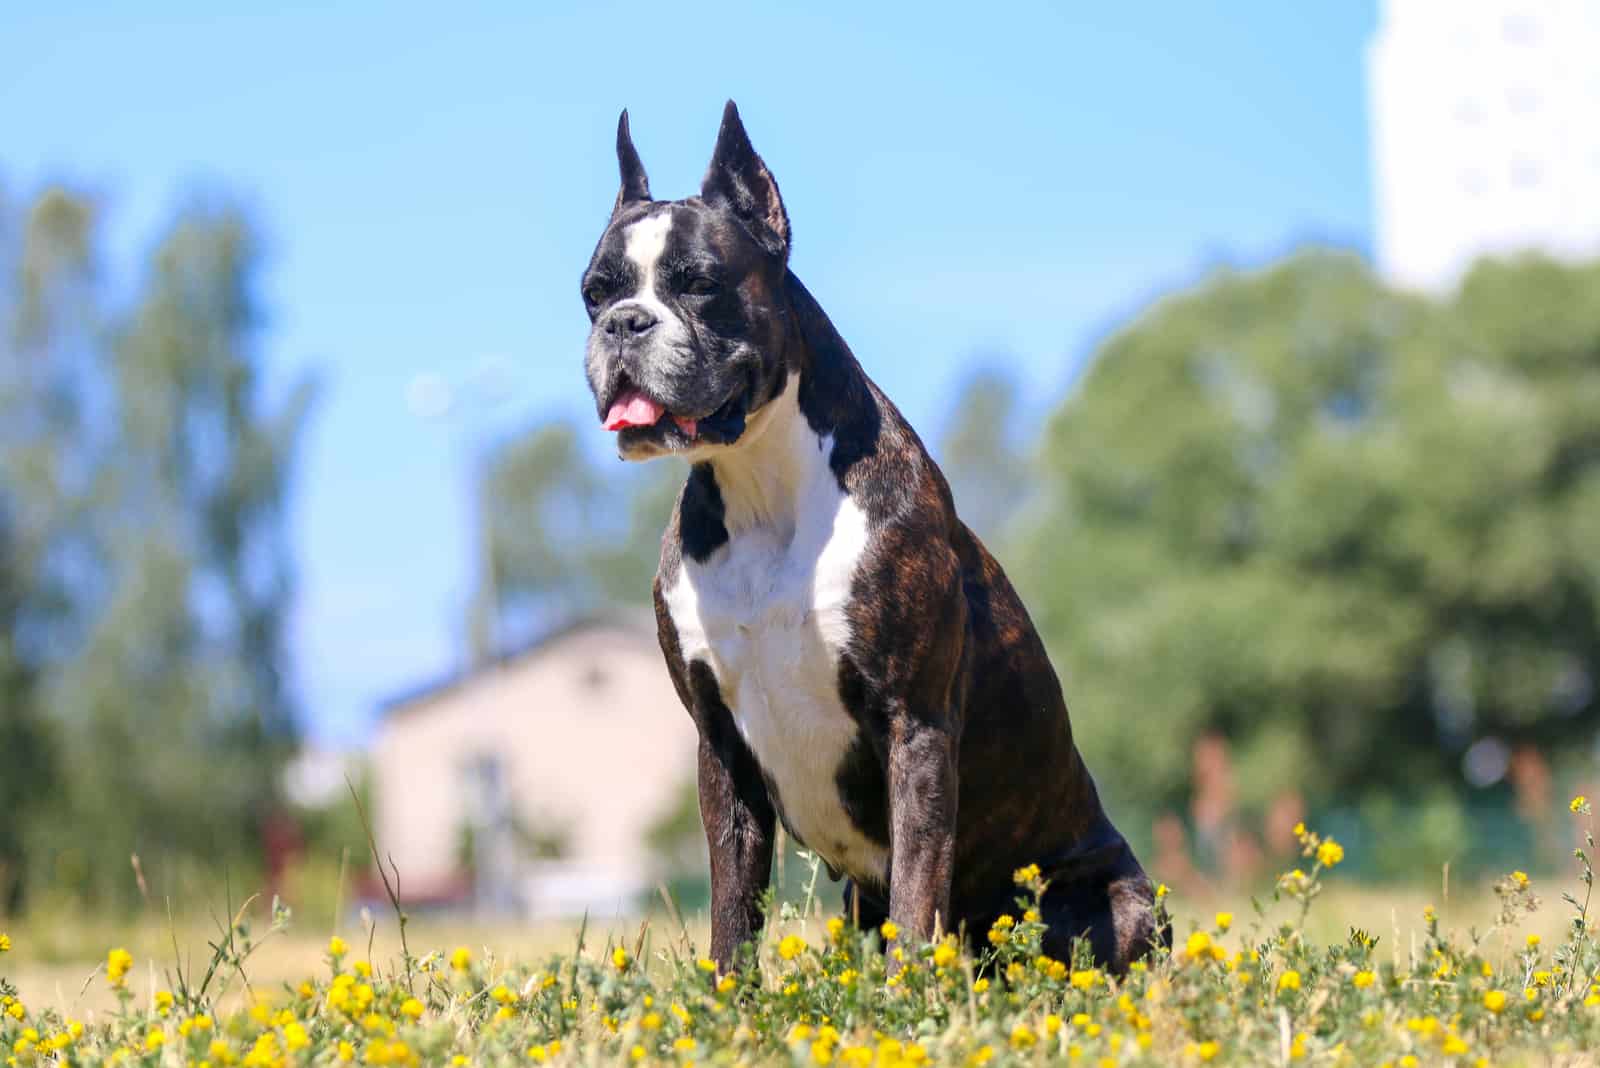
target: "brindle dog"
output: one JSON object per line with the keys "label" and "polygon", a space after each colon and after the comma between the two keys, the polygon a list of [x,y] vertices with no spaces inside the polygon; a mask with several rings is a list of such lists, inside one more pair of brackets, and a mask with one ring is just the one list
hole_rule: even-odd
{"label": "brindle dog", "polygon": [[789,265],[791,226],[776,184],[729,101],[699,197],[654,201],[623,113],[616,142],[623,183],[581,286],[592,324],[586,368],[599,416],[628,460],[677,454],[691,466],[666,533],[654,592],[660,642],[675,688],[699,731],[698,782],[712,875],[712,955],[724,969],[761,923],[758,898],[769,882],[777,822],[847,878],[846,911],[873,926],[891,917],[907,938],[963,927],[979,937],[1013,901],[1013,870],[1037,862],[1051,883],[1043,901],[1047,954],[1066,960],[1072,938],[1086,937],[1098,961],[1120,972],[1156,939],[1151,883],[1104,810],[1074,740],[1058,679],[1026,611],[1000,566],[958,516],[945,479],[912,429],[868,376]]}

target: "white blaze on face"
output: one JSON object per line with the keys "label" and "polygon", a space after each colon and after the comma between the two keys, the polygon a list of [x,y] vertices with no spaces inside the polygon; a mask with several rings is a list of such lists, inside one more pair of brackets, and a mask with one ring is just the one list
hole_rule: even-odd
{"label": "white blaze on face", "polygon": [[666,247],[667,240],[673,224],[672,210],[667,208],[630,225],[624,229],[624,255],[639,269],[640,287],[632,296],[621,303],[640,305],[656,315],[662,325],[663,332],[672,332],[683,328],[681,322],[673,311],[659,299],[655,289],[657,267]]}
{"label": "white blaze on face", "polygon": [[[638,270],[638,287],[634,292],[618,301],[616,307],[625,308],[630,306],[644,309],[656,317],[658,325],[637,342],[633,357],[645,370],[644,378],[680,379],[687,373],[694,356],[690,333],[683,319],[658,296],[656,289],[659,267],[673,224],[673,211],[669,205],[622,228],[623,254]],[[586,357],[590,379],[596,384],[597,392],[605,393],[610,379],[619,367],[617,342],[602,331],[603,320],[597,320],[588,345]],[[652,447],[641,447],[624,455],[624,459],[643,459],[660,451]]]}

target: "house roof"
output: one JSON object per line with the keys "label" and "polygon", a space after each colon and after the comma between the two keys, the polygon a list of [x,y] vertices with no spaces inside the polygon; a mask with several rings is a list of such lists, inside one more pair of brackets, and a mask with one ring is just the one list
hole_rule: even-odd
{"label": "house roof", "polygon": [[623,612],[619,611],[576,617],[545,630],[531,640],[501,652],[486,662],[436,678],[398,693],[378,703],[379,718],[396,716],[465,686],[478,679],[536,655],[561,640],[581,632],[602,629],[635,633],[654,642],[653,616],[647,612]]}

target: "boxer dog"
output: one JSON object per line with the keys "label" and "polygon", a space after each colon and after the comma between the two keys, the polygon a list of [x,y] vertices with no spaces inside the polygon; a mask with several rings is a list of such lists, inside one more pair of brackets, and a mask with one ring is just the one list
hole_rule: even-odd
{"label": "boxer dog", "polygon": [[729,101],[699,196],[654,201],[623,111],[616,136],[622,184],[580,287],[590,320],[585,369],[601,420],[625,460],[677,455],[689,471],[665,535],[653,594],[660,643],[675,689],[698,729],[698,789],[711,866],[712,956],[725,971],[762,922],[760,899],[769,882],[777,821],[846,881],[846,912],[873,926],[892,918],[905,939],[964,929],[978,940],[1014,901],[1013,870],[1037,862],[1049,883],[1042,902],[1046,953],[1069,961],[1072,939],[1085,938],[1100,963],[1119,973],[1157,939],[1151,883],[1108,817],[1074,741],[1060,684],[1025,608],[997,562],[958,516],[947,482],[911,427],[864,371],[811,294],[788,267],[792,231],[779,188]]}

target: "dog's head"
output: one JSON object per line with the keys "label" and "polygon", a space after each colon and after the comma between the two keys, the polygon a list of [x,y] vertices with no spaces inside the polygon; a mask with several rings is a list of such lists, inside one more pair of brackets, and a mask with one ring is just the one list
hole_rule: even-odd
{"label": "dog's head", "polygon": [[616,145],[622,181],[611,216],[582,279],[581,293],[592,324],[586,355],[586,372],[603,426],[618,433],[618,453],[627,460],[678,452],[697,459],[709,450],[733,446],[745,431],[746,419],[781,391],[785,378],[784,353],[789,314],[784,284],[790,240],[789,224],[775,180],[750,143],[733,101],[728,102],[700,196],[676,201],[653,201],[643,166],[632,143],[626,110],[619,121]]}

